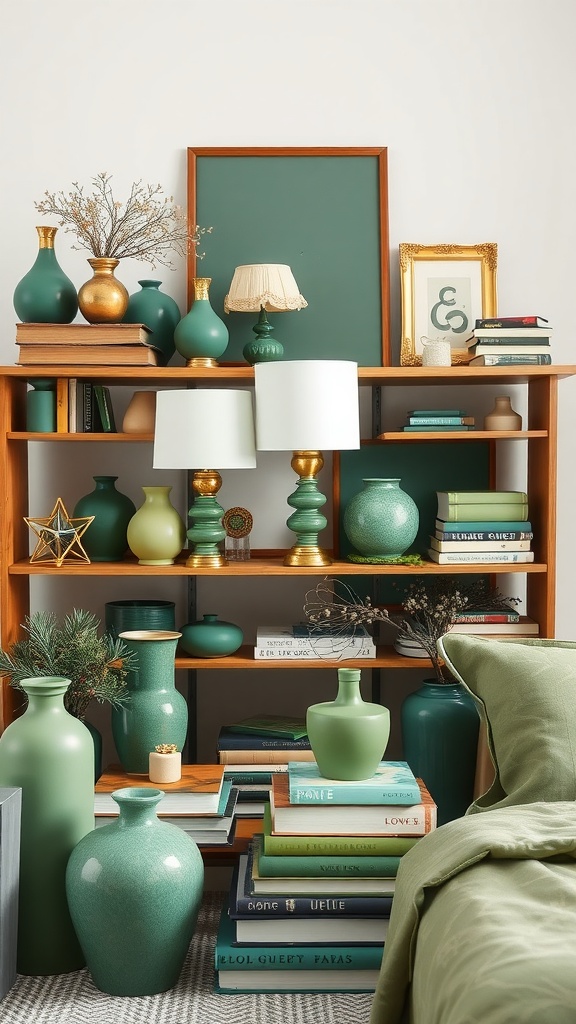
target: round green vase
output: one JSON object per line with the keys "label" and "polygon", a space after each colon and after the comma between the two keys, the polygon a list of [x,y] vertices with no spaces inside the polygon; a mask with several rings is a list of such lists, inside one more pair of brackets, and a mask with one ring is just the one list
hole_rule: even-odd
{"label": "round green vase", "polygon": [[419,523],[419,515],[418,508],[413,500],[400,486],[400,480],[395,478],[367,478],[363,480],[364,488],[350,500],[344,511],[343,526],[346,536],[357,552],[366,557],[399,557],[411,546],[417,534]]}
{"label": "round green vase", "polygon": [[179,632],[159,630],[130,630],[119,634],[128,649],[136,656],[137,668],[127,674],[126,683],[131,698],[125,706],[113,708],[111,716],[113,738],[120,761],[125,771],[129,773],[148,773],[149,754],[158,744],[175,744],[180,752],[185,745],[188,722],[188,708],[186,700],[175,687],[175,670],[174,661],[177,643],[181,636]]}
{"label": "round green vase", "polygon": [[217,360],[226,350],[229,340],[229,332],[225,324],[212,308],[209,297],[210,278],[194,278],[195,299],[190,310],[179,322],[174,333],[175,348],[185,359],[188,365],[215,365]]}
{"label": "round green vase", "polygon": [[0,787],[22,787],[21,843],[18,922],[17,969],[23,975],[51,975],[71,972],[84,967],[84,957],[76,936],[66,901],[65,873],[68,857],[76,845],[94,826],[94,745],[90,734],[84,725],[65,710],[63,700],[71,680],[58,677],[40,677],[21,681],[28,698],[25,713],[8,725],[0,739]]}
{"label": "round green vase", "polygon": [[39,238],[39,250],[33,266],[17,285],[13,297],[14,308],[19,319],[26,323],[47,323],[66,324],[72,321],[78,311],[78,302],[76,289],[58,263],[54,249],[54,240],[57,227],[36,227]]}
{"label": "round green vase", "polygon": [[148,279],[138,280],[141,290],[130,295],[127,310],[123,318],[123,322],[132,323],[143,323],[153,332],[149,340],[150,344],[161,351],[160,365],[167,365],[175,351],[174,332],[181,318],[180,310],[175,300],[170,296],[160,291],[161,281]]}
{"label": "round green vase", "polygon": [[71,915],[93,980],[98,989],[115,996],[148,996],[171,989],[178,980],[193,935],[202,898],[204,871],[202,858],[196,844],[182,828],[158,820],[156,808],[164,793],[159,789],[134,787],[118,790],[112,794],[119,807],[119,818],[111,824],[97,828],[79,842],[69,859],[66,874],[66,888]]}
{"label": "round green vase", "polygon": [[243,639],[243,632],[240,627],[232,623],[218,619],[217,614],[203,614],[203,619],[183,626],[181,645],[185,651],[195,657],[208,658],[224,657],[233,653],[241,646]]}
{"label": "round green vase", "polygon": [[308,708],[306,718],[307,731],[312,750],[320,772],[324,778],[349,781],[364,780],[374,775],[387,747],[390,731],[390,711],[381,705],[363,701],[360,691],[361,670],[340,668],[338,672],[338,693],[334,701],[319,703]]}
{"label": "round green vase", "polygon": [[30,432],[56,432],[56,405],[55,384],[54,380],[46,379],[33,379],[28,382],[31,386],[26,395],[26,430]]}
{"label": "round green vase", "polygon": [[117,476],[94,476],[95,489],[76,503],[73,514],[74,517],[95,516],[94,520],[88,527],[82,538],[82,544],[91,561],[96,562],[121,561],[128,549],[127,531],[129,523],[136,511],[136,507],[130,498],[117,490],[115,484]]}
{"label": "round green vase", "polygon": [[171,486],[143,486],[145,501],[132,517],[128,525],[127,534],[128,545],[142,565],[171,565],[184,546],[186,538],[185,526],[180,516],[169,500]]}
{"label": "round green vase", "polygon": [[405,698],[401,710],[401,727],[404,757],[417,777],[423,780],[437,805],[438,821],[439,825],[463,815],[473,800],[479,728],[479,713],[472,697],[460,683],[440,683],[431,679],[423,681],[422,687]]}

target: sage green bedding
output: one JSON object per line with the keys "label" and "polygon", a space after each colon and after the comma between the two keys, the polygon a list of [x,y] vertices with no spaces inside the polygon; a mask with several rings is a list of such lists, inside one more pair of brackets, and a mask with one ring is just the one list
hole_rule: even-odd
{"label": "sage green bedding", "polygon": [[576,1024],[576,803],[563,801],[520,805],[495,809],[449,822],[421,840],[401,861],[381,971],[372,1006],[370,1024]]}

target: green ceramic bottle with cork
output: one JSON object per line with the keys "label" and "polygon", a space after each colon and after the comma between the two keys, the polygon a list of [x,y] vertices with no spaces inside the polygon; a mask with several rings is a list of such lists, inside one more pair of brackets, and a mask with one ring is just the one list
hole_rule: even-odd
{"label": "green ceramic bottle with cork", "polygon": [[390,732],[390,711],[380,704],[364,702],[360,690],[361,671],[356,669],[338,668],[338,692],[334,701],[315,704],[308,708],[306,719],[308,738],[322,777],[341,780],[354,781],[370,778],[375,772],[386,750]]}

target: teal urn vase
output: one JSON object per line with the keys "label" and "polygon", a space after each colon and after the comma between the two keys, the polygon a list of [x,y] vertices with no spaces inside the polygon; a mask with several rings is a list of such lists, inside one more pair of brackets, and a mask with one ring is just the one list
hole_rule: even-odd
{"label": "teal urn vase", "polygon": [[419,524],[419,516],[418,507],[411,497],[402,489],[398,478],[365,478],[363,482],[363,489],[351,498],[344,511],[343,526],[347,538],[359,554],[368,557],[399,557],[410,547],[417,535]]}
{"label": "teal urn vase", "polygon": [[56,432],[56,404],[55,381],[48,379],[33,379],[28,381],[31,387],[26,396],[26,430],[30,432]]}
{"label": "teal urn vase", "polygon": [[199,278],[193,280],[195,297],[191,309],[179,322],[174,333],[174,340],[177,352],[184,357],[187,366],[216,366],[218,358],[222,355],[228,346],[229,338],[228,328],[212,307],[209,298],[209,289],[211,278]]}
{"label": "teal urn vase", "polygon": [[338,668],[338,691],[335,700],[312,705],[308,708],[306,716],[307,731],[312,750],[322,777],[331,779],[351,781],[364,780],[374,775],[387,747],[390,731],[390,714],[388,709],[381,705],[363,701],[360,690],[361,671],[356,669]]}
{"label": "teal urn vase", "polygon": [[174,332],[181,318],[180,310],[175,300],[170,296],[160,291],[161,281],[149,279],[138,280],[140,291],[134,293],[129,296],[128,306],[123,321],[127,323],[143,323],[153,332],[148,343],[160,350],[161,356],[159,361],[160,365],[167,365],[175,351]]}
{"label": "teal urn vase", "polygon": [[182,634],[181,647],[192,656],[203,658],[215,658],[227,656],[237,651],[243,641],[243,632],[240,627],[232,623],[219,619],[216,613],[203,614],[203,619],[182,626]]}
{"label": "teal urn vase", "polygon": [[71,680],[60,677],[40,677],[23,680],[21,684],[28,697],[25,713],[8,725],[0,738],[0,787],[22,787],[22,805],[17,954],[17,971],[25,975],[54,975],[78,970],[84,966],[84,957],[69,914],[65,888],[65,874],[68,857],[76,845],[94,826],[94,745],[88,729],[64,709],[64,696]]}
{"label": "teal urn vase", "polygon": [[440,825],[463,815],[473,800],[480,718],[475,701],[460,683],[441,683],[433,679],[426,679],[418,690],[404,698],[401,709],[401,728],[404,757],[417,777],[422,778],[437,805],[438,824]]}
{"label": "teal urn vase", "polygon": [[165,793],[155,788],[131,787],[115,791],[112,795],[119,808],[118,820],[92,831],[80,841],[70,856],[66,871],[66,888],[70,912],[93,980],[98,989],[113,996],[147,996],[170,990],[178,980],[195,928],[202,897],[204,872],[203,861],[196,844],[181,827],[161,821],[155,810]]}
{"label": "teal urn vase", "polygon": [[39,249],[35,262],[26,275],[18,282],[13,295],[14,308],[19,319],[26,323],[45,323],[66,324],[72,321],[78,311],[78,300],[75,286],[61,268],[55,255],[54,240],[58,228],[40,226],[36,228],[39,238]]}
{"label": "teal urn vase", "polygon": [[171,485],[142,486],[145,497],[144,502],[129,521],[127,532],[127,538],[130,549],[142,565],[171,565],[183,549],[186,539],[186,531],[183,520],[170,501]]}
{"label": "teal urn vase", "polygon": [[124,706],[112,708],[111,719],[113,738],[120,761],[125,771],[131,773],[148,773],[148,755],[158,744],[175,744],[180,752],[185,744],[188,722],[188,706],[184,696],[175,688],[175,652],[181,633],[167,630],[128,630],[119,634],[129,651],[135,655],[136,668],[128,673],[125,682],[131,698]]}
{"label": "teal urn vase", "polygon": [[117,476],[93,476],[95,483],[94,490],[78,500],[74,508],[73,517],[95,516],[94,520],[83,535],[82,544],[91,561],[96,562],[121,561],[128,549],[127,531],[129,523],[136,511],[136,507],[130,498],[117,490],[115,484]]}

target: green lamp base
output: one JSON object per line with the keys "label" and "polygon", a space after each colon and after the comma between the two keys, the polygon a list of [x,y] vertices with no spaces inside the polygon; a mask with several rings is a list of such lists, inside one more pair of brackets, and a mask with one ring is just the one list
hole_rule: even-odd
{"label": "green lamp base", "polygon": [[292,469],[300,475],[296,491],[287,498],[288,504],[297,510],[287,519],[287,525],[297,536],[296,544],[286,553],[283,564],[287,566],[323,566],[331,564],[333,560],[329,553],[318,546],[318,533],[327,526],[327,519],[318,510],[326,503],[327,497],[319,491],[316,476],[325,464],[320,451],[294,452],[291,462]]}
{"label": "green lamp base", "polygon": [[283,344],[269,336],[274,329],[273,325],[268,322],[265,309],[261,308],[258,320],[252,329],[256,336],[255,340],[247,343],[243,349],[243,356],[250,365],[260,362],[275,361],[283,358],[284,351]]}
{"label": "green lamp base", "polygon": [[215,471],[204,470],[195,472],[192,484],[195,495],[194,503],[189,511],[189,519],[192,525],[187,532],[187,536],[193,547],[186,564],[190,568],[216,568],[224,566],[227,562],[217,545],[226,537],[226,532],[222,525],[224,510],[219,504],[214,496],[221,487],[221,475]]}

